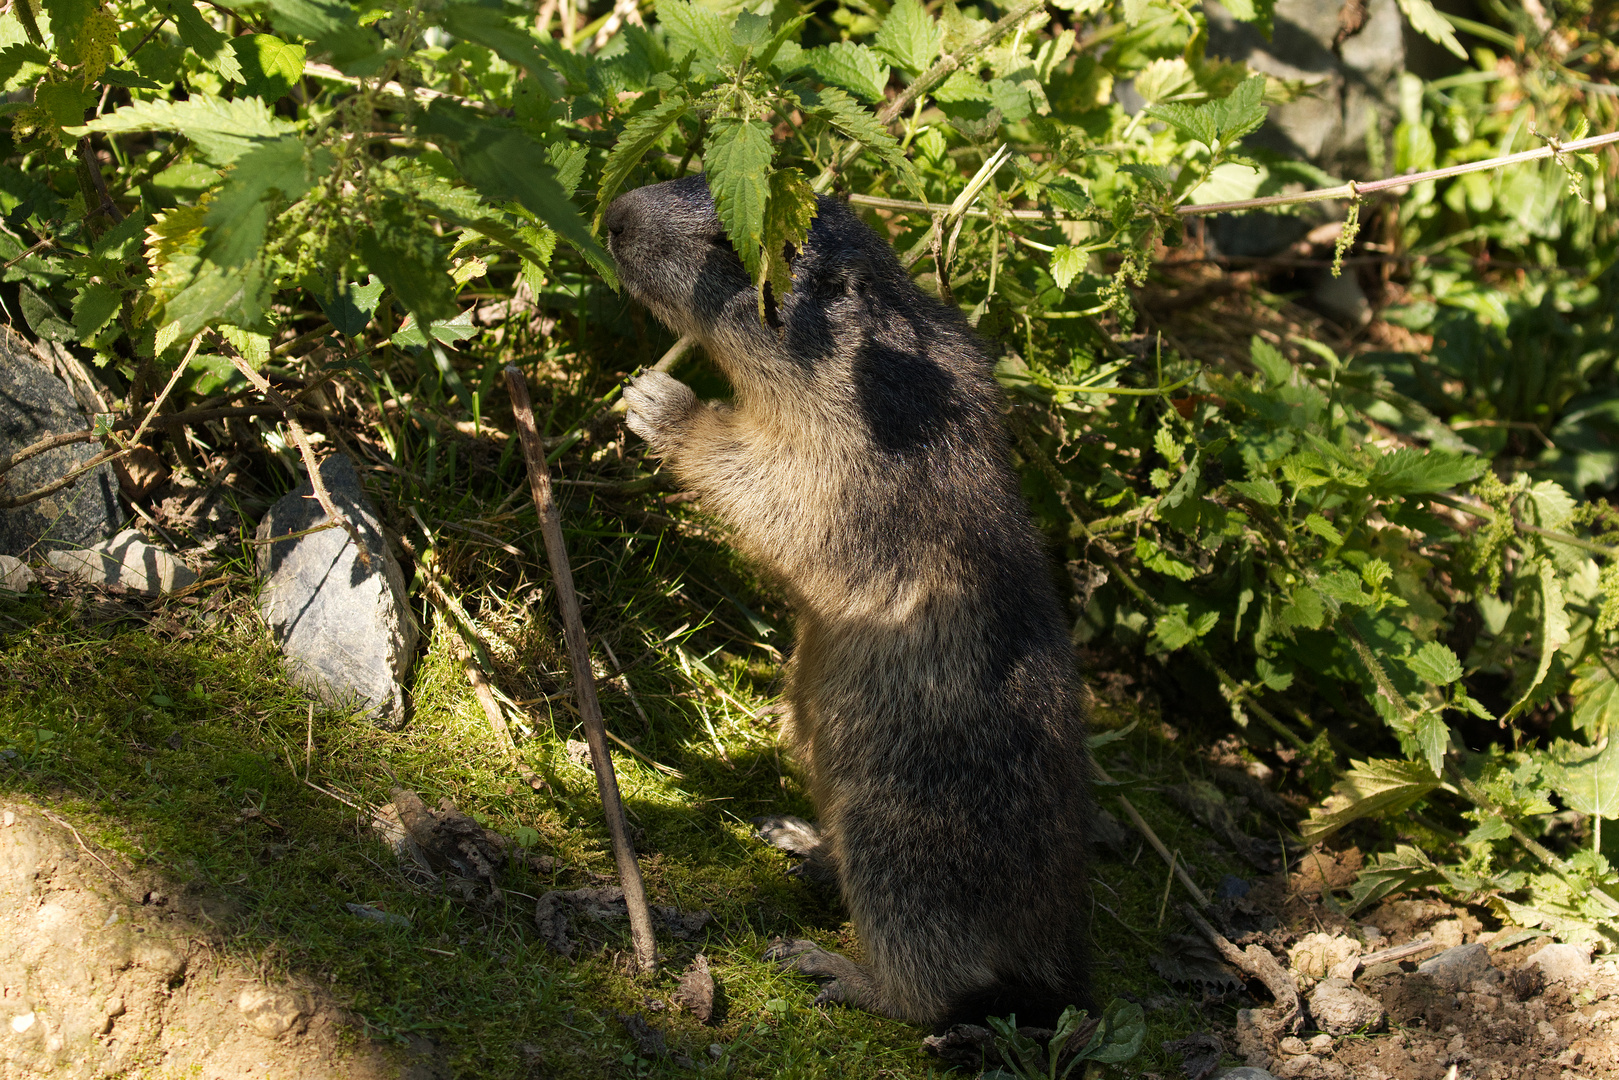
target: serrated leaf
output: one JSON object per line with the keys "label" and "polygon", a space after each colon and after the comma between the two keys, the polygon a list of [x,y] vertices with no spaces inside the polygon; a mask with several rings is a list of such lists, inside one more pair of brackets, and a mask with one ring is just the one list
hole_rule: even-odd
{"label": "serrated leaf", "polygon": [[515,125],[481,116],[464,107],[442,98],[435,99],[420,121],[423,131],[440,136],[440,147],[449,147],[464,177],[483,195],[496,199],[512,199],[537,216],[585,257],[605,280],[616,288],[616,275],[609,257],[596,241],[579,212],[559,184],[545,148]]}
{"label": "serrated leaf", "polygon": [[1263,76],[1254,76],[1245,80],[1224,98],[1193,106],[1177,102],[1147,107],[1146,113],[1175,127],[1194,139],[1212,148],[1217,144],[1228,147],[1263,124],[1268,112],[1262,100],[1266,81]]}
{"label": "serrated leaf", "polygon": [[1573,704],[1571,721],[1575,729],[1585,733],[1588,740],[1594,743],[1604,736],[1611,737],[1619,733],[1619,683],[1610,668],[1598,656],[1587,660],[1574,670],[1575,679],[1569,691]]}
{"label": "serrated leaf", "polygon": [[[764,223],[762,248],[763,278],[778,297],[790,292],[793,284],[791,269],[787,254],[788,249],[801,249],[807,240],[809,230],[818,210],[816,197],[812,187],[799,170],[788,168],[772,172],[769,182],[769,194]],[[761,317],[764,313],[764,292],[761,288],[759,301]]]}
{"label": "serrated leaf", "polygon": [[562,88],[555,74],[545,60],[541,42],[524,26],[516,25],[501,6],[490,6],[474,2],[448,4],[442,11],[444,28],[454,35],[489,49],[508,62],[525,70],[536,82],[546,96],[553,100],[562,94]]}
{"label": "serrated leaf", "polygon": [[85,111],[96,104],[96,95],[91,90],[81,87],[76,80],[56,83],[42,82],[34,90],[34,103],[37,110],[52,124],[75,136],[80,133],[78,125],[82,122]]}
{"label": "serrated leaf", "polygon": [[700,5],[683,0],[659,0],[656,7],[659,22],[666,34],[671,58],[677,60],[692,56],[694,67],[708,74],[718,73],[720,63],[735,65],[741,58],[742,52],[731,40],[729,24],[718,15]]}
{"label": "serrated leaf", "polygon": [[677,94],[666,98],[650,110],[633,115],[627,121],[603,168],[597,196],[597,211],[592,231],[599,232],[603,216],[624,182],[645,156],[688,109],[690,102],[684,95]]}
{"label": "serrated leaf", "polygon": [[1358,818],[1399,812],[1409,807],[1439,786],[1439,778],[1425,763],[1390,760],[1352,761],[1352,767],[1334,787],[1334,793],[1319,806],[1312,809],[1310,817],[1301,827],[1300,834],[1307,844],[1315,844]]}
{"label": "serrated leaf", "polygon": [[1351,915],[1392,894],[1445,883],[1445,876],[1422,851],[1409,845],[1397,844],[1393,853],[1374,855],[1349,888],[1349,900],[1344,912]]}
{"label": "serrated leaf", "polygon": [[234,51],[228,47],[226,35],[209,24],[190,0],[178,0],[170,9],[179,35],[183,43],[197,54],[204,64],[228,82],[243,82],[243,73]]}
{"label": "serrated leaf", "polygon": [[770,168],[774,150],[769,127],[761,121],[727,118],[713,122],[704,152],[704,166],[717,214],[734,248],[752,280],[758,281],[761,264],[760,248],[764,233],[764,216],[770,189]]}
{"label": "serrated leaf", "polygon": [[1619,818],[1619,739],[1610,739],[1602,750],[1580,749],[1561,762],[1546,760],[1542,762],[1542,771],[1555,792],[1564,799],[1569,808],[1583,814],[1597,815],[1606,818]]}
{"label": "serrated leaf", "polygon": [[375,274],[371,274],[366,285],[350,282],[343,283],[327,295],[315,294],[316,301],[338,331],[351,338],[357,338],[364,332],[380,302],[384,284]]}
{"label": "serrated leaf", "polygon": [[241,326],[255,326],[263,321],[273,294],[273,283],[262,260],[255,260],[241,267],[223,268],[207,262],[202,262],[188,285],[167,301],[163,308],[167,330],[173,342],[187,341],[208,326],[223,322]]}
{"label": "serrated leaf", "polygon": [[1447,491],[1476,479],[1487,465],[1487,461],[1477,456],[1465,456],[1440,450],[1402,447],[1390,453],[1379,454],[1368,477],[1371,493],[1378,496],[1421,494]]}
{"label": "serrated leaf", "polygon": [[1456,37],[1450,25],[1429,0],[1398,0],[1398,4],[1413,29],[1439,44],[1464,61],[1468,59],[1468,54]]}
{"label": "serrated leaf", "polygon": [[268,364],[271,357],[271,343],[267,335],[257,333],[232,325],[220,326],[220,333],[236,350],[247,363],[256,370],[261,370]]}
{"label": "serrated leaf", "polygon": [[[80,77],[88,82],[97,79],[112,60],[112,47],[117,33],[117,22],[112,13],[103,9],[99,0],[46,0],[43,6],[48,15],[57,55],[64,64],[80,68]],[[28,0],[21,0],[11,8],[15,11]]]}
{"label": "serrated leaf", "polygon": [[1274,14],[1275,0],[1231,0],[1222,5],[1237,20],[1257,24],[1266,39],[1270,38]]}
{"label": "serrated leaf", "polygon": [[242,95],[259,97],[268,103],[280,101],[302,77],[306,60],[306,49],[302,44],[292,43],[270,34],[246,34],[230,39],[230,47],[237,59],[243,78]]}
{"label": "serrated leaf", "polygon": [[372,272],[388,285],[401,306],[422,324],[452,317],[457,313],[454,282],[449,275],[442,243],[433,230],[432,221],[398,199],[386,199],[374,220],[360,233],[358,249]]}
{"label": "serrated leaf", "polygon": [[1218,622],[1219,614],[1215,611],[1206,612],[1194,619],[1190,618],[1187,606],[1183,604],[1173,606],[1165,610],[1154,623],[1153,637],[1161,643],[1166,651],[1173,652],[1201,638],[1211,631]]}
{"label": "serrated leaf", "polygon": [[1438,686],[1447,686],[1462,678],[1463,668],[1455,654],[1449,647],[1437,642],[1427,642],[1414,655],[1406,658],[1405,663],[1419,678]]}
{"label": "serrated leaf", "polygon": [[[451,344],[474,336],[479,329],[471,324],[471,312],[467,311],[445,320],[433,321],[428,328],[428,336],[442,344]],[[392,344],[402,347],[425,347],[430,343],[413,316],[405,320],[398,331],[390,339]]]}
{"label": "serrated leaf", "polygon": [[730,30],[730,41],[735,45],[751,52],[770,40],[770,19],[766,16],[755,14],[745,10],[739,13]]}
{"label": "serrated leaf", "polygon": [[91,131],[112,134],[140,132],[177,132],[189,138],[205,158],[215,165],[231,164],[254,147],[294,132],[294,125],[274,116],[264,101],[250,97],[229,101],[195,95],[186,101],[148,100],[136,102],[68,131],[75,136]]}
{"label": "serrated leaf", "polygon": [[1429,769],[1436,775],[1442,770],[1444,757],[1449,747],[1450,734],[1448,726],[1439,715],[1429,712],[1418,717],[1414,726],[1414,735],[1417,744]]}
{"label": "serrated leaf", "polygon": [[311,42],[310,54],[325,57],[336,67],[348,74],[367,74],[378,62],[382,39],[375,31],[359,25],[355,9],[341,0],[267,0],[273,24],[286,38],[301,38]]}
{"label": "serrated leaf", "polygon": [[841,87],[870,101],[881,101],[884,97],[884,91],[889,79],[889,68],[875,52],[865,46],[850,42],[837,42],[805,51],[800,58],[800,64],[808,67],[825,82]]}
{"label": "serrated leaf", "polygon": [[1264,506],[1279,506],[1282,493],[1280,487],[1271,479],[1263,477],[1252,481],[1228,481],[1226,485],[1244,496]]}
{"label": "serrated leaf", "polygon": [[311,186],[312,176],[330,168],[331,154],[323,149],[317,150],[314,161],[308,160],[302,139],[288,137],[258,145],[239,158],[223,186],[209,204],[206,221],[210,230],[201,255],[221,267],[238,267],[257,257],[264,240],[276,195],[288,202],[297,201]]}
{"label": "serrated leaf", "polygon": [[842,89],[831,85],[817,90],[797,85],[791,92],[804,112],[825,122],[842,134],[875,152],[896,174],[902,183],[921,196],[925,194],[920,178],[892,135],[877,121],[875,116],[856,102]]}
{"label": "serrated leaf", "polygon": [[928,69],[942,47],[943,31],[918,0],[899,0],[890,10],[874,40],[875,49],[890,58],[898,67],[914,76]]}
{"label": "serrated leaf", "polygon": [[1334,545],[1341,545],[1344,539],[1342,534],[1324,517],[1319,514],[1313,513],[1306,516],[1303,522],[1304,527]]}
{"label": "serrated leaf", "polygon": [[111,285],[98,283],[85,286],[76,296],[73,307],[73,325],[80,341],[86,341],[104,327],[117,313],[121,307],[122,291]]}
{"label": "serrated leaf", "polygon": [[1051,254],[1050,272],[1055,283],[1060,289],[1066,290],[1075,277],[1084,271],[1089,261],[1090,252],[1083,248],[1077,248],[1066,245],[1058,245]]}
{"label": "serrated leaf", "polygon": [[1292,365],[1280,351],[1257,335],[1253,335],[1250,344],[1250,361],[1261,374],[1267,389],[1273,389],[1288,383],[1292,373]]}
{"label": "serrated leaf", "polygon": [[1153,571],[1185,581],[1189,580],[1197,574],[1195,568],[1177,559],[1165,552],[1150,538],[1143,536],[1138,536],[1135,542],[1135,553],[1144,565]]}

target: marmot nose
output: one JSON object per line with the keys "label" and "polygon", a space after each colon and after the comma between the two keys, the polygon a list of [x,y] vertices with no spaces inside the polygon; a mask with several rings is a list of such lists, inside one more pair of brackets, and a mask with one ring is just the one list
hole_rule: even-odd
{"label": "marmot nose", "polygon": [[619,196],[609,207],[604,217],[605,226],[612,237],[616,237],[623,233],[629,224],[632,216],[632,211],[629,205],[627,196]]}

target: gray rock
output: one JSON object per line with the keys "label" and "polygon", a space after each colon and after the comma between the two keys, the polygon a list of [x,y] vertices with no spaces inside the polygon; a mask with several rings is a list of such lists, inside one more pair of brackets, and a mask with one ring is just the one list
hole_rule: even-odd
{"label": "gray rock", "polygon": [[1239,1066],[1221,1070],[1213,1074],[1212,1080],[1278,1080],[1272,1073],[1264,1069],[1251,1066]]}
{"label": "gray rock", "polygon": [[1592,966],[1588,949],[1569,944],[1555,943],[1546,946],[1538,951],[1526,961],[1524,965],[1534,965],[1541,968],[1547,983],[1559,981],[1577,982],[1589,975]]}
{"label": "gray rock", "polygon": [[24,562],[12,556],[0,554],[0,589],[21,593],[26,591],[37,578]]}
{"label": "gray rock", "polygon": [[[334,706],[359,705],[385,726],[401,726],[407,717],[403,684],[418,642],[418,629],[406,601],[406,585],[402,570],[388,549],[374,507],[361,486],[351,460],[338,453],[321,464],[321,476],[336,505],[354,522],[372,559],[369,569],[363,566],[345,529],[334,527],[258,547],[258,570],[263,581],[259,609],[273,632],[294,680]],[[256,530],[259,541],[305,531],[327,521],[307,482],[272,506]]]}
{"label": "gray rock", "polygon": [[1275,7],[1273,37],[1267,42],[1254,23],[1240,23],[1216,3],[1207,4],[1208,55],[1244,61],[1254,70],[1284,79],[1317,83],[1313,91],[1293,102],[1271,108],[1267,125],[1247,141],[1278,150],[1290,158],[1306,158],[1335,174],[1364,179],[1365,139],[1369,121],[1375,121],[1381,130],[1389,130],[1397,113],[1398,79],[1406,64],[1402,19],[1395,0],[1368,0],[1364,24],[1334,49],[1342,6],[1341,0],[1280,0]]}
{"label": "gray rock", "polygon": [[1488,950],[1484,945],[1473,943],[1453,947],[1419,964],[1418,973],[1429,975],[1437,984],[1451,990],[1463,989],[1471,985],[1473,981],[1486,975],[1493,968]]}
{"label": "gray rock", "polygon": [[1381,1003],[1356,989],[1345,980],[1328,978],[1322,981],[1309,996],[1310,1013],[1319,1029],[1333,1036],[1347,1035],[1357,1031],[1379,1029],[1383,1024],[1387,1016]]}
{"label": "gray rock", "polygon": [[[0,553],[24,557],[31,551],[85,548],[106,539],[123,521],[116,478],[110,465],[104,463],[64,488],[25,506],[0,510]],[[0,458],[6,458],[48,436],[84,430],[91,427],[68,388],[37,362],[8,343],[0,342]],[[58,447],[23,461],[0,475],[0,495],[15,497],[59,479],[91,459],[103,448],[97,441]]]}
{"label": "gray rock", "polygon": [[126,529],[111,539],[85,549],[52,551],[46,559],[54,568],[78,580],[101,586],[120,586],[147,596],[154,596],[182,588],[195,582],[198,577],[176,555],[150,544],[135,529]]}

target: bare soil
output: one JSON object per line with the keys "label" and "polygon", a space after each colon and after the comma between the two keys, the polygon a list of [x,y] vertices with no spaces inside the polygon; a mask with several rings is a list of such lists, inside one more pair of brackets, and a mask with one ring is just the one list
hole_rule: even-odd
{"label": "bare soil", "polygon": [[207,1080],[278,1078],[305,1080],[434,1080],[447,1075],[427,1043],[405,1049],[368,1040],[320,987],[265,977],[229,946],[232,911],[228,905],[174,885],[88,842],[74,826],[49,809],[15,800],[0,800],[0,1080],[118,1076],[132,1079],[177,1076]]}

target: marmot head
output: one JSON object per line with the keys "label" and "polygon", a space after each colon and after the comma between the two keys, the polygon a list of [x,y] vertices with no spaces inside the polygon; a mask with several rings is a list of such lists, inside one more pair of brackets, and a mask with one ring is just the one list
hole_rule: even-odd
{"label": "marmot head", "polygon": [[836,369],[873,345],[917,354],[919,322],[938,323],[945,310],[920,292],[902,268],[891,247],[838,199],[819,195],[816,216],[802,249],[786,251],[793,283],[790,293],[775,296],[766,286],[763,321],[759,313],[759,295],[724,232],[703,174],[633,190],[616,198],[605,215],[609,246],[628,292],[674,332],[695,336],[741,391],[746,383],[778,383],[789,370],[824,382],[829,364]]}

